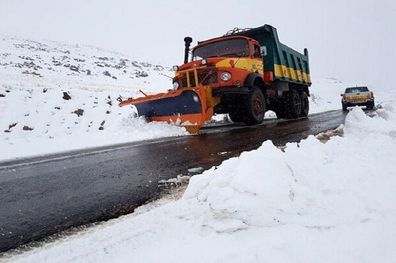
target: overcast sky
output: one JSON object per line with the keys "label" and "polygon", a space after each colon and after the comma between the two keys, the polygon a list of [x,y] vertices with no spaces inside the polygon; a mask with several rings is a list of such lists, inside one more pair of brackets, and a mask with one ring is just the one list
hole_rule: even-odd
{"label": "overcast sky", "polygon": [[169,65],[180,64],[183,58],[183,37],[189,35],[196,41],[218,36],[235,27],[254,27],[269,23],[277,28],[279,37],[282,42],[301,52],[305,46],[309,49],[311,73],[313,77],[333,77],[359,84],[367,84],[384,88],[391,84],[395,87],[393,78],[396,58],[396,0],[334,0],[330,1],[318,0],[290,0],[276,1],[254,0],[247,1],[227,0],[202,0],[198,1],[176,0],[159,1],[147,0],[142,1],[120,0],[0,0],[0,34],[20,36],[35,40],[45,39],[72,43],[87,44],[121,52],[143,60],[165,63]]}

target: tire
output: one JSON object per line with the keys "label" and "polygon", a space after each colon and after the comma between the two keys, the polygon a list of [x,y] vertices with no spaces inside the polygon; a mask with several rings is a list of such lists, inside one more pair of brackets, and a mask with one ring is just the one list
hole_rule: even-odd
{"label": "tire", "polygon": [[298,91],[293,89],[292,89],[286,94],[285,103],[285,107],[286,117],[292,119],[299,118],[297,117],[301,116],[302,108],[300,95]]}
{"label": "tire", "polygon": [[370,102],[368,102],[366,106],[367,111],[368,110],[372,110],[374,107],[374,101]]}
{"label": "tire", "polygon": [[307,117],[309,113],[309,101],[307,93],[303,91],[300,95],[301,101],[301,112],[300,116],[303,117]]}
{"label": "tire", "polygon": [[253,87],[250,92],[245,101],[245,109],[246,113],[244,119],[245,124],[249,125],[253,125],[261,123],[263,121],[266,110],[265,98],[262,92],[259,88],[255,87]]}
{"label": "tire", "polygon": [[347,106],[346,105],[342,103],[342,108],[343,112],[346,112],[347,110]]}

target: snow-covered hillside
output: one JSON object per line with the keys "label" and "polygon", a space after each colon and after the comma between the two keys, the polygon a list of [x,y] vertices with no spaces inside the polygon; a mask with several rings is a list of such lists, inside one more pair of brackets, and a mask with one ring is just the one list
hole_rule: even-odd
{"label": "snow-covered hillside", "polygon": [[144,62],[139,62],[119,54],[91,47],[72,46],[54,42],[43,43],[15,38],[1,37],[0,45],[0,159],[6,159],[109,144],[168,136],[182,135],[186,134],[183,128],[157,123],[147,123],[142,119],[131,118],[133,112],[129,107],[119,108],[117,98],[137,96],[139,89],[149,92],[165,91],[170,83],[168,76],[174,74],[168,68]]}
{"label": "snow-covered hillside", "polygon": [[135,90],[140,88],[149,91],[158,91],[165,90],[171,86],[168,76],[174,75],[170,69],[160,65],[137,61],[131,58],[118,53],[88,46],[72,45],[51,41],[45,42],[38,42],[14,37],[0,36],[0,70],[2,78],[12,77],[33,76],[33,83],[52,83],[66,86],[70,83],[75,84],[79,83],[85,86],[93,86],[96,88],[104,88],[108,89],[112,86],[123,87],[129,89]]}
{"label": "snow-covered hillside", "polygon": [[[186,135],[185,129],[170,125],[157,123],[147,123],[142,119],[132,118],[133,111],[129,107],[119,108],[117,98],[141,96],[139,88],[148,94],[167,90],[170,85],[169,76],[173,76],[173,72],[167,67],[138,61],[120,54],[92,47],[64,44],[56,42],[40,42],[11,37],[0,37],[0,160],[36,155],[96,146],[169,136]],[[340,109],[340,94],[347,84],[333,78],[326,79],[314,79],[311,89],[311,113],[336,109]],[[216,116],[214,120],[224,121],[224,116]],[[266,117],[275,117],[274,113],[269,112]]]}

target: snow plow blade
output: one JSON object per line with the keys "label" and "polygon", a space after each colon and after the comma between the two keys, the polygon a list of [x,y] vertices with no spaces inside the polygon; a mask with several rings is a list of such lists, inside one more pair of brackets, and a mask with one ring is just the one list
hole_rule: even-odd
{"label": "snow plow blade", "polygon": [[206,121],[210,120],[213,114],[213,108],[219,101],[217,97],[212,97],[212,93],[210,88],[201,87],[194,89],[190,88],[175,90],[170,90],[166,93],[162,93],[153,95],[147,95],[143,93],[146,96],[134,99],[128,99],[120,102],[120,106],[133,105],[137,108],[138,116],[144,116],[149,121],[161,121],[175,124],[186,128],[187,131],[193,134],[196,134]]}

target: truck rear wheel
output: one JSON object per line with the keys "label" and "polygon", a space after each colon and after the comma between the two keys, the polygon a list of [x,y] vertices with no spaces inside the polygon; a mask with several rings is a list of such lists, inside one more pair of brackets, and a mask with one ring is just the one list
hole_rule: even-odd
{"label": "truck rear wheel", "polygon": [[257,87],[253,87],[250,92],[246,99],[246,114],[244,120],[244,122],[248,125],[253,125],[261,123],[263,121],[266,109],[265,100],[265,98],[261,90]]}
{"label": "truck rear wheel", "polygon": [[309,112],[309,101],[307,93],[303,91],[301,94],[301,116],[303,117],[307,117]]}
{"label": "truck rear wheel", "polygon": [[286,114],[287,118],[291,118],[292,119],[297,118],[301,115],[302,107],[302,100],[301,100],[299,92],[297,90],[291,89],[286,95],[285,102],[285,106]]}

